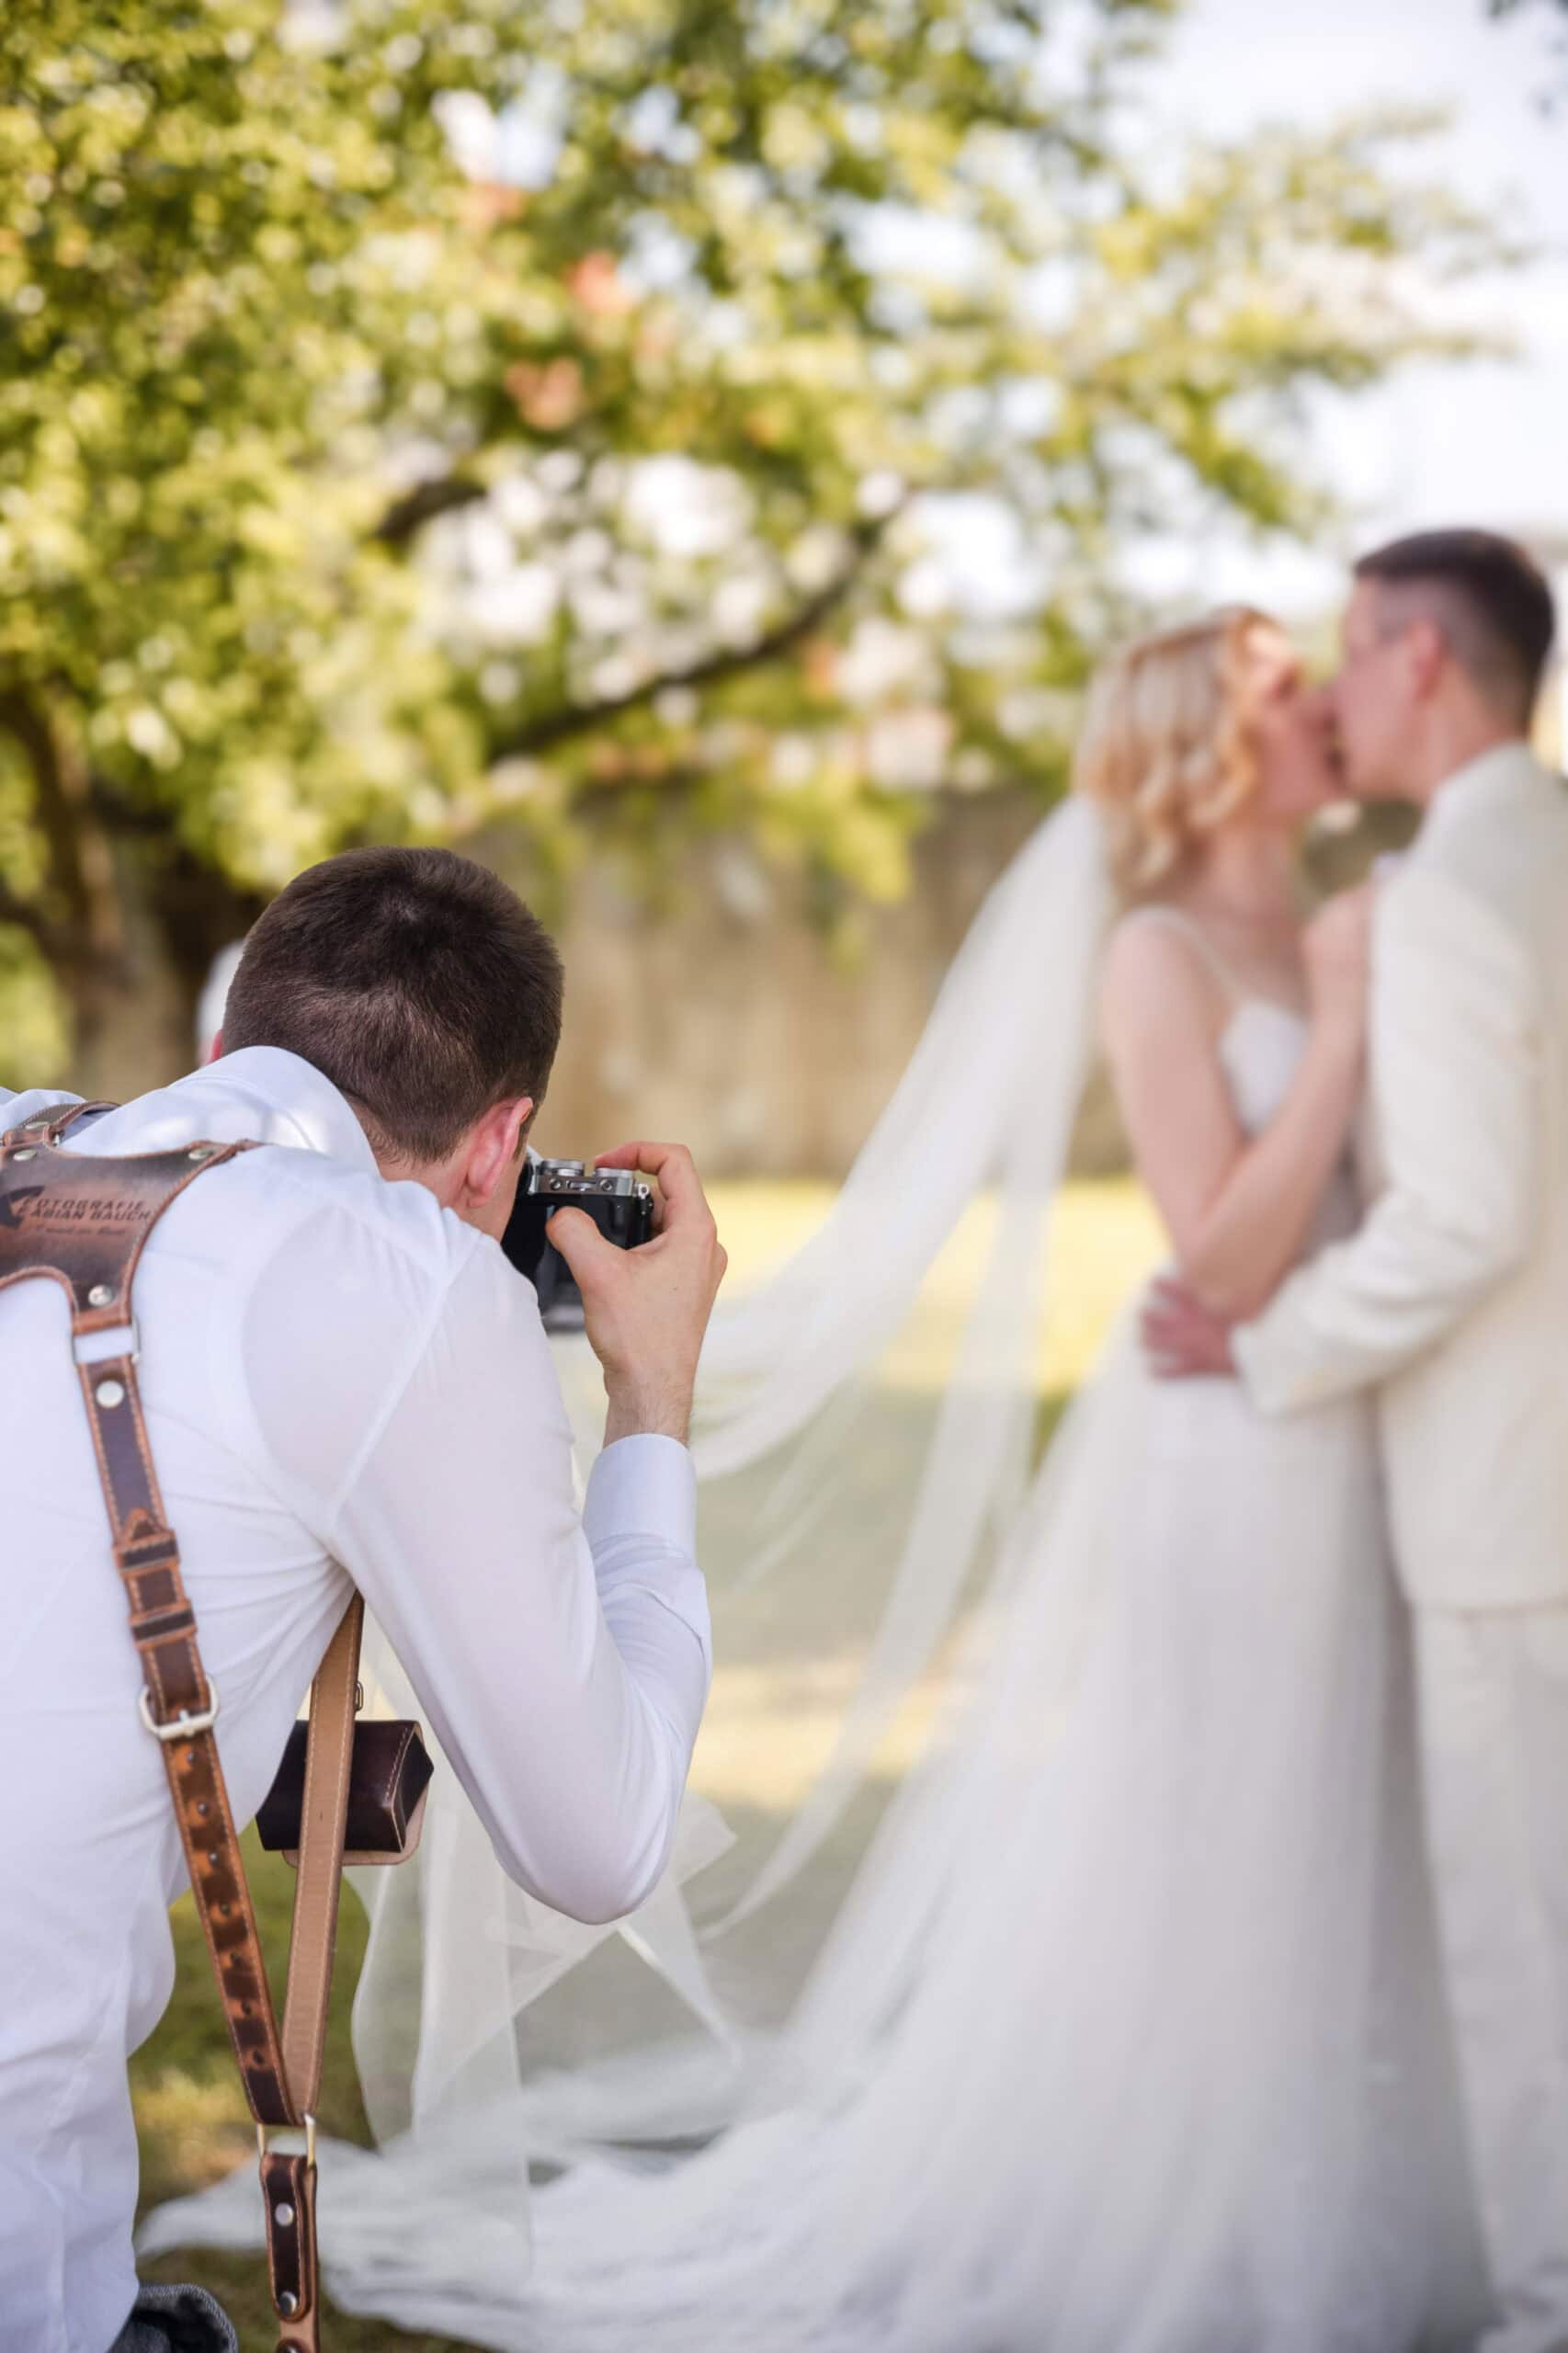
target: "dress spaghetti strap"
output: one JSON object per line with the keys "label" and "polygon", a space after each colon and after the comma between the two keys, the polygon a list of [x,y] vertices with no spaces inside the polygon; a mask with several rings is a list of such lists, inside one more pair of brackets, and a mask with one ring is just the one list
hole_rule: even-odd
{"label": "dress spaghetti strap", "polygon": [[1180,934],[1188,941],[1216,981],[1230,997],[1239,1004],[1256,993],[1246,986],[1195,919],[1179,908],[1156,903],[1133,910],[1122,919],[1127,922],[1158,922]]}

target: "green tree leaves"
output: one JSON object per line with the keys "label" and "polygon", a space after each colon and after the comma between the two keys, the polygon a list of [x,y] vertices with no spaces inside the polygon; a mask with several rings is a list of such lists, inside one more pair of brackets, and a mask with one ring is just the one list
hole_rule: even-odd
{"label": "green tree leaves", "polygon": [[[1407,353],[1461,343],[1426,322],[1424,284],[1491,247],[1473,221],[1382,168],[1386,127],[1182,157],[1147,152],[1135,101],[1163,0],[636,0],[610,14],[580,2],[356,0],[285,13],[267,0],[9,0],[0,40],[0,916],[56,976],[86,1033],[108,1020],[140,960],[171,958],[188,993],[210,949],[299,866],[346,842],[385,835],[459,839],[504,816],[559,870],[585,832],[619,834],[654,859],[671,827],[743,824],[771,855],[846,889],[894,892],[919,793],[1017,773],[1059,779],[1074,687],[1125,606],[1116,559],[1131,538],[1224,508],[1265,529],[1308,529],[1320,511],[1291,429],[1307,389],[1369,382]],[[988,597],[954,595],[942,553],[955,498],[1012,515],[1017,553]]]}

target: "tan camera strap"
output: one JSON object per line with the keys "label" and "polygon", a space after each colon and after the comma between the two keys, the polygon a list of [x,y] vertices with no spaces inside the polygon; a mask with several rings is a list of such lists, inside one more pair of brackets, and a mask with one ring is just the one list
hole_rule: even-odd
{"label": "tan camera strap", "polygon": [[[110,1105],[58,1105],[0,1137],[0,1288],[40,1276],[59,1281],[71,1302],[72,1338],[134,1643],[142,1667],[142,1720],[160,1745],[195,1899],[258,2139],[272,2297],[281,2325],[277,2353],[319,2353],[320,2304],[315,2228],[315,2121],[335,1935],[363,1605],[357,1595],[333,1638],[312,1687],[301,1838],[281,2036],[213,1730],[221,1699],[203,1669],[176,1538],[165,1517],[140,1397],[131,1284],[146,1237],[169,1206],[197,1177],[253,1147],[203,1143],[132,1158],[61,1152],[60,1139],[76,1120]],[[82,1341],[123,1331],[125,1347],[84,1358]],[[304,2151],[273,2149],[268,2134],[290,2126],[305,2131]]]}

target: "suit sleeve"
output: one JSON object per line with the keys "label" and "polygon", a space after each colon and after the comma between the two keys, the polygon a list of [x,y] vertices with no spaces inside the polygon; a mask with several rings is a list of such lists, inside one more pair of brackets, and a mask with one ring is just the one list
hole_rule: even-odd
{"label": "suit sleeve", "polygon": [[1519,1264],[1529,1245],[1540,1187],[1540,1031],[1532,972],[1526,952],[1491,906],[1442,870],[1415,865],[1390,885],[1377,921],[1371,1023],[1373,1096],[1383,1147],[1387,1186],[1354,1237],[1324,1251],[1287,1281],[1265,1313],[1233,1335],[1237,1366],[1254,1401],[1266,1412],[1297,1411],[1388,1379],[1443,1339],[1481,1298]]}

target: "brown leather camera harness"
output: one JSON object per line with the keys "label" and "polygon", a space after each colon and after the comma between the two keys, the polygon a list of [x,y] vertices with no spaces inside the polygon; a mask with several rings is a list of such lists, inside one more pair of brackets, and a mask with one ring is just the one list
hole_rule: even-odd
{"label": "brown leather camera harness", "polygon": [[[161,1749],[191,1882],[258,2142],[272,2300],[281,2324],[277,2353],[320,2353],[314,2107],[321,2078],[352,1760],[363,1605],[357,1595],[337,1628],[312,1684],[285,2007],[280,2032],[213,1730],[221,1700],[203,1668],[176,1536],[165,1520],[139,1394],[132,1284],[142,1250],[154,1224],[187,1185],[254,1146],[201,1142],[132,1158],[60,1152],[60,1139],[76,1120],[112,1105],[56,1105],[0,1137],[0,1288],[40,1276],[59,1281],[69,1297],[73,1342],[134,1643],[143,1670],[140,1715]],[[84,1361],[82,1341],[123,1332],[125,1347]],[[273,2132],[302,2128],[303,2152],[271,2146]]]}

